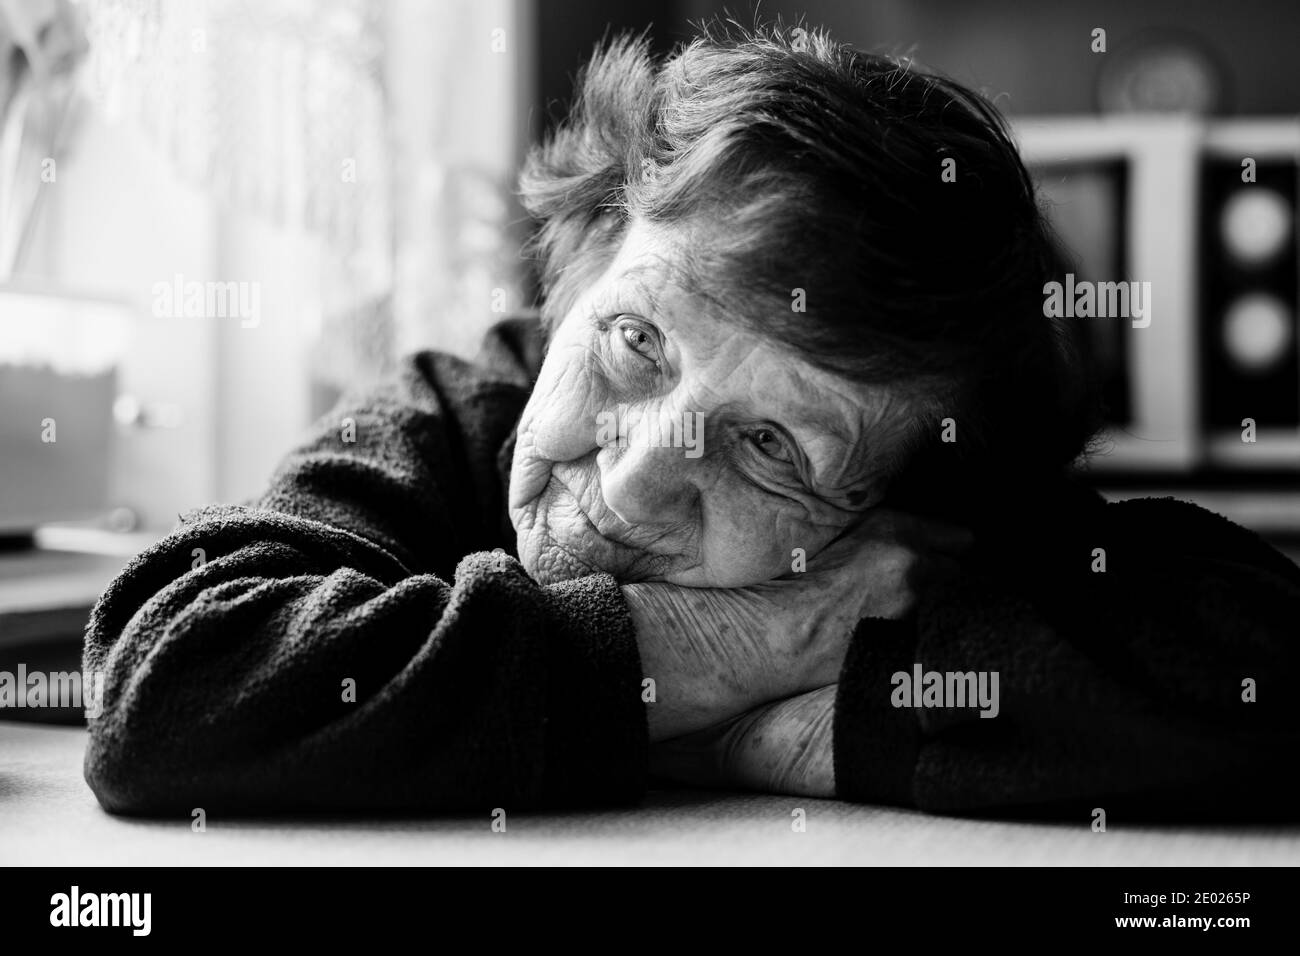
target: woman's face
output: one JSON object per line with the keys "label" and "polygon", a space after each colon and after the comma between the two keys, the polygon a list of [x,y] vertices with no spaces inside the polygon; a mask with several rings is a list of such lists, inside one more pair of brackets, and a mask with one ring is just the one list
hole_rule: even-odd
{"label": "woman's face", "polygon": [[634,222],[606,272],[580,295],[553,333],[539,379],[520,420],[508,501],[522,563],[543,584],[605,570],[622,582],[661,581],[690,586],[738,587],[790,574],[796,548],[811,558],[877,501],[892,419],[884,394],[826,373],[795,357],[787,347],[755,335],[675,282],[665,228]]}

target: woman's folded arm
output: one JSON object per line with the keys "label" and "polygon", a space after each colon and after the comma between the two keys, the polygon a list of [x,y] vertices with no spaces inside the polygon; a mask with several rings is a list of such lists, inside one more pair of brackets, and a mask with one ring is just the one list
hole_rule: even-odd
{"label": "woman's folded arm", "polygon": [[[1290,692],[1300,660],[1300,571],[1248,532],[1195,507],[1166,500],[1107,505],[1093,522],[1068,533],[1037,573],[1020,576],[1013,567],[990,568],[937,590],[908,621],[863,621],[845,661],[836,702],[834,750],[837,792],[844,798],[916,806],[936,812],[1043,812],[1089,819],[1093,809],[1170,819],[1179,814],[1249,818],[1279,808],[1300,734]],[[1079,567],[1068,570],[1071,550]]]}
{"label": "woman's folded arm", "polygon": [[[497,551],[464,557],[450,583],[428,574],[409,574],[345,533],[298,519],[234,508],[207,511],[142,558],[110,591],[88,635],[87,666],[106,673],[105,710],[92,724],[85,776],[106,809],[127,812],[245,812],[276,809],[482,809],[520,807],[581,797],[596,802],[636,798],[642,790],[645,735],[639,664],[630,621],[613,579],[600,575],[543,588],[533,582],[514,559]],[[190,545],[202,540],[215,550],[206,565],[188,570]],[[137,610],[128,602],[131,592],[152,594]]]}
{"label": "woman's folded arm", "polygon": [[106,809],[123,812],[252,812],[271,809],[486,809],[576,800],[603,802],[635,798],[643,788],[646,730],[638,653],[628,608],[612,578],[602,573],[543,588],[497,543],[504,543],[493,464],[526,392],[506,382],[484,384],[480,371],[444,357],[413,361],[397,385],[340,408],[283,465],[257,506],[203,508],[135,561],[102,597],[87,628],[85,668],[105,675],[104,710],[91,724],[85,776]]}
{"label": "woman's folded arm", "polygon": [[1144,501],[1095,509],[1080,522],[1042,529],[1058,542],[1049,549],[976,561],[970,574],[928,591],[915,612],[901,619],[866,618],[858,625],[836,684],[761,706],[705,731],[651,746],[650,771],[669,780],[906,806],[945,813],[1043,815],[1091,823],[1098,807],[1116,820],[1136,818],[1257,819],[1287,811],[1293,799],[1291,757],[1300,745],[1291,689],[1300,663],[1300,570],[1248,532],[1184,503]]}

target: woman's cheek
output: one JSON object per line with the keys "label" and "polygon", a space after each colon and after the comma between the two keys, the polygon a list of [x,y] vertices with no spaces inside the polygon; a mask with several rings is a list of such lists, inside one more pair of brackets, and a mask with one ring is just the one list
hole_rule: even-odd
{"label": "woman's cheek", "polygon": [[582,457],[597,447],[598,414],[610,404],[609,387],[594,355],[586,347],[572,346],[548,355],[521,423],[532,434],[535,453],[551,461],[567,461]]}
{"label": "woman's cheek", "polygon": [[756,536],[739,547],[727,547],[719,552],[722,566],[711,570],[711,577],[727,582],[722,586],[743,587],[761,583],[784,576],[790,572],[789,550],[780,543]]}
{"label": "woman's cheek", "polygon": [[[764,581],[812,570],[816,567],[817,557],[848,525],[844,515],[806,502],[781,498],[774,501],[771,495],[759,495],[760,500],[735,499],[741,508],[747,508],[750,519],[745,536],[748,540],[738,552],[753,556],[745,562],[749,574],[761,574]],[[763,517],[754,521],[755,514]]]}
{"label": "woman's cheek", "polygon": [[707,500],[703,509],[705,517],[703,550],[705,570],[712,580],[726,583],[719,586],[739,587],[760,583],[791,573],[792,549],[811,536],[801,532],[799,524],[791,521],[785,509],[769,495],[753,490],[732,486],[713,488],[713,508]]}

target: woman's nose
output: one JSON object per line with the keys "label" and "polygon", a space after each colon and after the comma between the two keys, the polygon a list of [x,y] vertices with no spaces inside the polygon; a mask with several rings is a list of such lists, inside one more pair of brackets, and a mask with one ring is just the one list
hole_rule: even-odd
{"label": "woman's nose", "polygon": [[605,503],[620,519],[629,524],[671,525],[688,519],[696,510],[701,480],[706,458],[689,456],[690,449],[669,443],[648,441],[644,434],[631,434],[626,440],[604,445],[597,458],[601,471],[601,487]]}

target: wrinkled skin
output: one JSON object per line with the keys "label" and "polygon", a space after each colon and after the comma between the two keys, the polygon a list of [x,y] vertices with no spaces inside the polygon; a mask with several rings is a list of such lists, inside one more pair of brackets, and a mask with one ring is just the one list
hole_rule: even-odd
{"label": "wrinkled skin", "polygon": [[[792,349],[759,336],[676,281],[681,254],[670,230],[634,221],[609,265],[588,281],[554,331],[542,370],[519,424],[509,498],[521,562],[544,585],[604,570],[619,580],[634,626],[643,673],[656,679],[659,694],[647,713],[652,769],[663,778],[689,784],[736,786],[818,796],[833,796],[833,718],[837,678],[856,622],[865,617],[901,617],[912,605],[921,582],[957,573],[957,556],[970,546],[969,533],[880,507],[889,462],[895,460],[909,409],[897,397],[837,378],[799,359]],[[793,549],[801,549],[808,566],[792,568]]]}
{"label": "wrinkled skin", "polygon": [[[813,557],[876,504],[884,491],[880,476],[897,413],[884,394],[833,376],[796,357],[789,348],[757,336],[674,281],[672,235],[663,227],[634,222],[608,268],[579,295],[554,332],[543,367],[520,422],[508,501],[522,563],[538,581],[550,583],[604,570],[623,582],[662,582],[693,587],[740,588],[790,574],[793,548]],[[626,424],[623,441],[609,424],[622,412]],[[700,422],[698,447],[681,425]]]}

